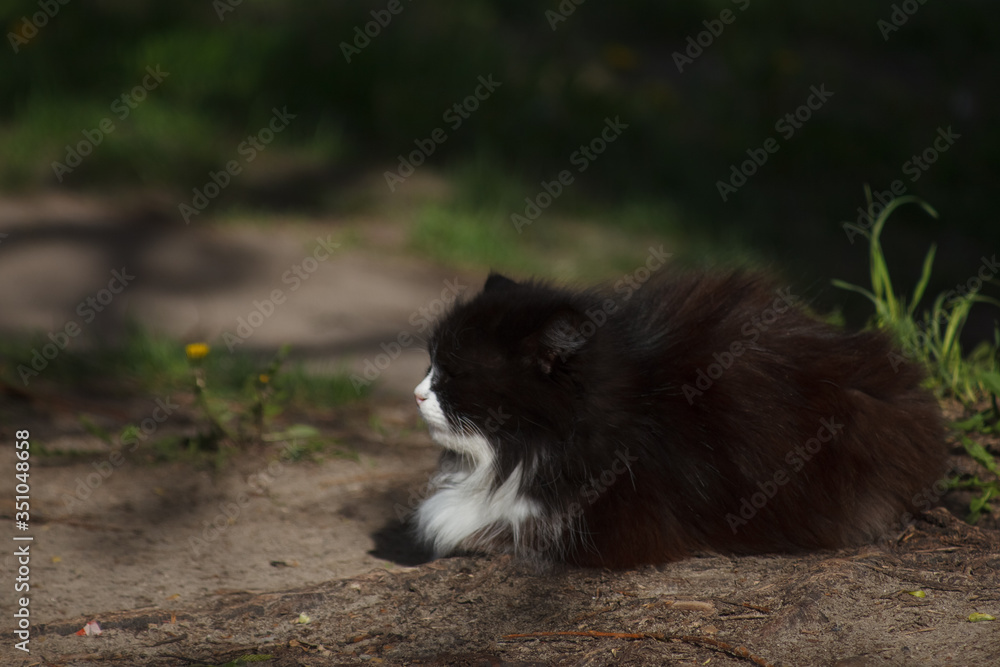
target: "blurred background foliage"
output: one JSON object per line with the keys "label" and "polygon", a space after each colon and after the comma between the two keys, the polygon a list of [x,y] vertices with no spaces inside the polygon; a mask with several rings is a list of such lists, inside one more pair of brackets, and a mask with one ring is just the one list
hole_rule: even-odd
{"label": "blurred background foliage", "polygon": [[[994,195],[997,188],[1000,7],[989,1],[805,3],[769,0],[598,3],[467,0],[400,0],[401,11],[347,61],[344,46],[390,2],[190,1],[109,0],[62,5],[29,40],[25,19],[41,12],[44,2],[2,2],[7,51],[0,78],[0,188],[16,193],[53,187],[103,191],[152,190],[182,202],[237,154],[237,145],[266,125],[276,107],[297,116],[247,172],[224,191],[210,212],[290,210],[306,214],[349,215],[386,209],[385,200],[412,201],[416,178],[389,190],[382,176],[440,126],[448,136],[420,170],[445,178],[449,197],[413,206],[407,213],[417,247],[442,259],[480,249],[483,263],[499,262],[530,234],[558,245],[544,219],[572,218],[656,234],[692,264],[736,259],[776,264],[798,284],[822,285],[829,303],[853,298],[826,287],[831,276],[861,283],[867,273],[866,243],[851,242],[841,225],[865,206],[864,184],[884,192],[896,178],[940,212],[938,221],[912,206],[899,210],[884,238],[892,274],[916,280],[928,245],[939,244],[931,294],[965,283],[1000,247]],[[597,136],[608,116],[629,126],[532,226],[516,233],[509,219],[570,163],[570,154]],[[725,203],[715,185],[770,136],[781,148]],[[58,180],[52,166],[105,117],[116,125],[80,166]],[[804,103],[812,86],[822,86],[834,94],[791,139],[780,138],[774,122]],[[491,75],[501,86],[454,131],[442,115]],[[932,145],[940,127],[962,136],[914,183],[902,165]],[[736,17],[681,73],[673,57],[728,8]],[[170,74],[124,119],[111,106],[157,66]],[[903,5],[916,12],[885,38],[884,27]],[[977,328],[974,317],[968,331],[991,334],[993,314]],[[553,26],[549,20],[561,6],[567,15]]]}

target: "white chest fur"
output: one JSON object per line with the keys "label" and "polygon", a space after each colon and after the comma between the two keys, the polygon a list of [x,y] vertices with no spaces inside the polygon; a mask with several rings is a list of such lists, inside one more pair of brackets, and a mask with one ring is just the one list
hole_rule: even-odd
{"label": "white chest fur", "polygon": [[418,533],[421,539],[433,547],[436,558],[461,549],[475,549],[478,542],[488,543],[508,530],[511,534],[512,541],[516,546],[523,523],[541,515],[537,503],[519,494],[522,472],[519,465],[500,487],[493,487],[493,463],[487,466],[480,466],[469,471],[445,472],[439,473],[432,482],[439,489],[418,508],[416,515]]}
{"label": "white chest fur", "polygon": [[435,372],[433,368],[415,390],[418,406],[434,440],[441,446],[462,455],[460,469],[440,472],[431,480],[436,492],[422,503],[415,514],[420,539],[432,546],[436,557],[442,556],[460,549],[475,549],[477,542],[486,542],[506,531],[510,532],[516,545],[523,525],[527,520],[540,516],[541,512],[537,504],[520,493],[523,471],[520,464],[500,486],[495,485],[495,458],[491,444],[471,423],[462,423],[463,428],[457,428],[451,424],[432,388]]}

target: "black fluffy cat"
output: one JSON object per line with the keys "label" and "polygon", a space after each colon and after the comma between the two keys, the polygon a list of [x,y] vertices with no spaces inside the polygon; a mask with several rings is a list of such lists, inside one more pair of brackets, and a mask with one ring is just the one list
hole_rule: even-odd
{"label": "black fluffy cat", "polygon": [[895,353],[888,337],[876,332],[848,333],[805,315],[791,293],[758,274],[735,272],[718,275],[676,275],[655,278],[634,290],[573,292],[534,282],[519,283],[491,273],[481,294],[457,305],[438,323],[430,342],[431,369],[414,392],[433,439],[445,449],[431,494],[416,511],[417,533],[439,556],[459,551],[491,551],[592,566],[621,567],[675,560],[703,550],[755,552],[832,548],[872,541],[902,521],[944,472],[945,448],[938,404],[921,386],[922,372]]}

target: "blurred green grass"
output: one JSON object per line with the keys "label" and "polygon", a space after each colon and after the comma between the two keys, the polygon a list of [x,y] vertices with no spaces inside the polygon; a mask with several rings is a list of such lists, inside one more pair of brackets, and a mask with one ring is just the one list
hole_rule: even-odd
{"label": "blurred green grass", "polygon": [[[0,379],[16,388],[39,384],[87,394],[115,396],[149,395],[158,396],[189,392],[192,385],[191,367],[182,342],[156,333],[138,324],[129,323],[118,340],[78,350],[62,349],[37,375],[28,375],[28,384],[22,381],[22,369],[31,369],[33,356],[54,343],[43,333],[25,337],[3,336],[0,340]],[[270,383],[281,396],[282,402],[299,407],[328,407],[345,404],[359,398],[346,370],[319,374],[308,372],[301,362],[284,362]],[[230,353],[210,352],[201,362],[206,378],[210,379],[212,395],[225,400],[245,399],[260,375],[273,365],[273,354],[246,352],[238,349]]]}
{"label": "blurred green grass", "polygon": [[534,199],[540,191],[516,182],[495,168],[478,160],[449,175],[456,194],[417,205],[409,231],[410,248],[444,264],[475,270],[490,268],[524,276],[534,275],[562,281],[591,282],[606,280],[620,273],[634,270],[637,262],[643,261],[649,245],[663,246],[678,266],[708,266],[721,264],[766,265],[773,260],[743,241],[740,234],[710,235],[686,225],[676,207],[666,200],[635,201],[603,203],[589,200],[581,190],[568,185],[560,196],[533,221],[523,217],[527,199]]}
{"label": "blurred green grass", "polygon": [[[141,82],[146,67],[159,65],[171,74],[131,114],[70,182],[161,182],[185,187],[197,170],[216,168],[230,156],[239,140],[265,123],[273,106],[286,106],[300,116],[274,151],[315,150],[331,165],[364,164],[388,167],[442,122],[442,112],[472,92],[479,76],[493,74],[503,85],[440,148],[445,162],[489,151],[501,169],[517,172],[529,182],[551,177],[575,147],[594,136],[605,116],[619,116],[631,126],[594,166],[588,184],[596,193],[696,189],[713,200],[714,183],[743,152],[773,133],[773,121],[802,102],[810,85],[826,82],[835,100],[782,150],[797,159],[774,167],[785,179],[806,167],[830,173],[873,163],[896,169],[939,124],[956,121],[954,95],[973,94],[977,107],[997,98],[987,76],[989,59],[977,47],[996,39],[998,27],[985,19],[980,3],[958,2],[939,8],[928,5],[886,43],[875,25],[889,9],[856,1],[825,7],[759,1],[725,30],[683,74],[678,73],[671,54],[730,3],[701,1],[674,7],[639,1],[583,8],[553,32],[541,6],[523,1],[445,0],[409,6],[347,64],[339,44],[353,40],[353,29],[372,20],[369,3],[348,2],[317,6],[300,1],[241,4],[221,22],[209,4],[185,1],[163,5],[148,1],[102,5],[84,13],[67,5],[0,72],[0,111],[5,149],[0,165],[4,185],[35,182],[81,133],[109,114],[112,100]],[[987,142],[967,149],[980,156],[998,148],[994,132]],[[847,185],[856,191],[863,179],[880,180],[875,173],[852,175]],[[963,165],[936,165],[935,172],[961,173]],[[7,2],[7,16],[19,17],[25,8]],[[954,72],[962,71],[965,90],[955,90]],[[11,18],[7,28],[17,31],[18,18]]]}
{"label": "blurred green grass", "polygon": [[[582,5],[553,31],[542,6],[522,0],[434,0],[408,4],[348,64],[341,49],[381,6],[353,1],[315,5],[303,1],[242,3],[220,18],[210,2],[136,2],[63,7],[0,71],[0,189],[18,193],[54,186],[75,189],[152,189],[182,202],[237,154],[239,143],[265,126],[275,106],[298,116],[213,203],[205,217],[226,216],[232,210],[357,212],[353,190],[361,174],[383,174],[440,126],[449,135],[420,170],[445,174],[455,185],[456,197],[409,211],[414,247],[439,259],[537,269],[523,253],[529,233],[545,251],[562,246],[560,219],[626,230],[647,229],[678,246],[689,263],[724,261],[776,262],[805,282],[864,279],[858,247],[847,243],[839,224],[863,204],[863,184],[882,190],[901,175],[901,164],[930,144],[938,127],[953,125],[963,138],[908,188],[940,209],[940,223],[904,212],[891,231],[893,273],[917,271],[928,243],[941,241],[933,290],[965,279],[980,255],[1000,246],[991,200],[1000,138],[991,110],[1000,104],[1000,90],[993,84],[1000,53],[986,46],[1000,42],[1000,6],[969,1],[925,5],[886,41],[877,26],[893,8],[858,0],[826,6],[756,0],[680,74],[672,56],[733,2],[701,0],[677,5],[640,1]],[[630,125],[536,224],[514,239],[508,217],[567,165],[573,151],[596,136],[607,116]],[[804,102],[810,86],[823,84],[836,95],[724,205],[714,183],[775,131],[774,122]],[[107,116],[117,128],[59,183],[51,166]],[[478,77],[492,75],[503,84],[458,128],[451,131],[441,114],[474,91]],[[114,100],[142,82],[146,68],[159,66],[170,75],[121,121],[111,111]],[[16,33],[33,5],[4,2],[7,29]],[[405,198],[408,183],[380,197]]]}

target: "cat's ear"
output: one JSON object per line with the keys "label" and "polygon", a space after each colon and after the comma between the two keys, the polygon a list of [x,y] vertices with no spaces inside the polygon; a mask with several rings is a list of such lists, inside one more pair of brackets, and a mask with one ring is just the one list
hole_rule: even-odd
{"label": "cat's ear", "polygon": [[586,344],[586,338],[580,329],[584,319],[579,313],[568,309],[559,311],[549,318],[541,329],[533,337],[533,352],[538,366],[546,375],[551,374],[558,364],[566,362]]}
{"label": "cat's ear", "polygon": [[498,273],[491,272],[486,281],[483,290],[485,292],[500,291],[518,287],[518,283]]}

